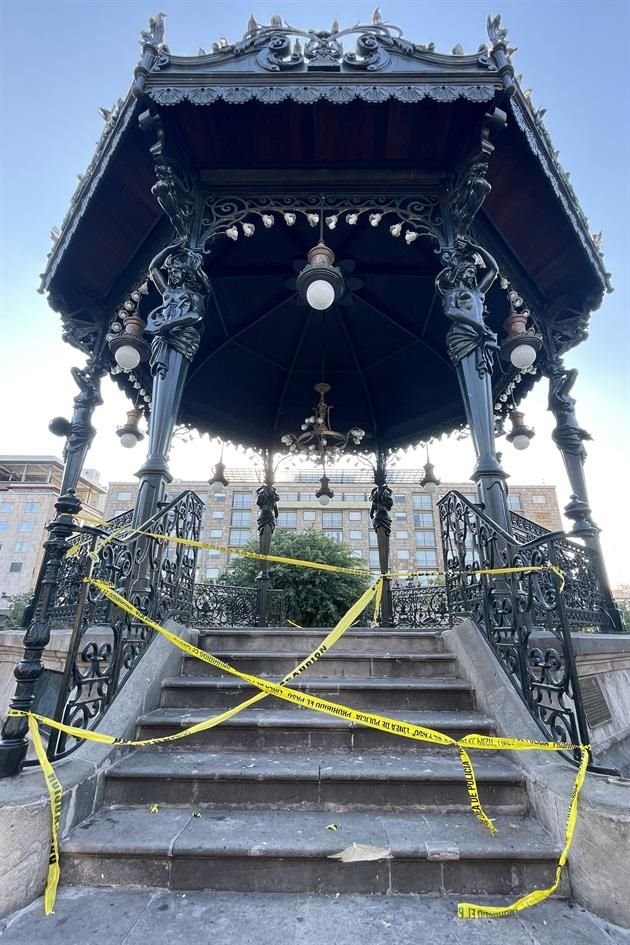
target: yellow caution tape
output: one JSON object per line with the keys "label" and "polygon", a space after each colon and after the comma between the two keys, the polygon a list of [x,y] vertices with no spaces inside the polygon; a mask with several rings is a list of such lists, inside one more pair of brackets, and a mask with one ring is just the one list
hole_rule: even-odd
{"label": "yellow caution tape", "polygon": [[28,717],[28,725],[39,764],[43,770],[50,799],[51,819],[51,844],[47,882],[44,897],[45,914],[49,915],[53,913],[60,873],[59,858],[58,833],[61,816],[62,787],[48,758],[42,742],[38,724],[32,713],[26,713]]}
{"label": "yellow caution tape", "polygon": [[556,868],[554,883],[548,888],[531,892],[505,907],[498,907],[478,905],[466,902],[458,903],[458,918],[466,919],[477,918],[499,918],[508,916],[546,900],[557,890],[573,839],[577,817],[579,794],[584,781],[589,760],[589,746],[580,746],[581,754],[580,763],[572,793],[567,818],[565,834],[565,843]]}

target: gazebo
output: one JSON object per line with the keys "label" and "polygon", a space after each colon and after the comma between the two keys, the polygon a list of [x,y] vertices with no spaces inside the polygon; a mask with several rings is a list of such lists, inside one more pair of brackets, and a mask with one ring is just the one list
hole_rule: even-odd
{"label": "gazebo", "polygon": [[[375,484],[372,513],[386,575],[391,495],[387,486],[387,455],[399,448],[468,426],[477,456],[478,505],[452,503],[444,510],[443,541],[451,543],[450,605],[472,609],[469,590],[454,578],[464,554],[478,538],[472,519],[495,529],[485,551],[512,560],[512,540],[546,542],[540,560],[549,557],[553,536],[517,530],[508,506],[508,480],[495,446],[495,433],[511,420],[509,440],[525,447],[532,435],[518,406],[536,381],[548,377],[555,441],[566,463],[575,613],[590,593],[610,624],[617,626],[584,479],[585,440],[571,392],[576,372],[564,366],[563,354],[586,338],[590,316],[610,286],[596,237],[590,231],[542,121],[515,79],[506,32],[498,18],[488,19],[488,44],[469,54],[457,46],[450,55],[405,39],[377,10],[370,24],[305,32],[274,16],[268,26],[251,19],[241,42],[223,40],[192,57],[175,56],[165,42],[162,14],[150,20],[130,93],[105,115],[105,128],[87,173],[82,178],[43,272],[42,290],[61,317],[65,341],[87,355],[87,365],[73,373],[80,389],[71,420],[56,419],[52,429],[66,438],[64,481],[30,618],[25,659],[18,668],[15,708],[31,706],[51,614],[67,576],[66,552],[77,530],[75,486],[95,429],[91,418],[100,401],[100,379],[109,372],[131,400],[127,421],[119,430],[124,446],[140,440],[138,422],[143,415],[149,424],[133,526],[163,534],[158,524],[194,536],[201,512],[193,497],[176,509],[163,508],[169,478],[167,455],[176,424],[253,447],[266,457],[266,481],[259,491],[261,552],[269,551],[277,504],[270,457],[305,445],[323,461],[321,493],[327,496],[326,463],[341,449],[374,456]],[[162,615],[194,582],[194,561],[178,549],[177,568],[157,582],[149,539],[138,539],[122,565],[108,544],[112,574],[134,584],[128,595]],[[17,771],[24,757],[24,719],[8,718],[0,751],[3,774]],[[516,594],[512,583],[484,578],[483,588],[504,598]],[[468,523],[476,539],[455,536],[453,515]],[[87,606],[85,591],[64,602],[68,612]],[[127,670],[142,653],[147,637],[138,638]],[[384,593],[382,623],[392,619]],[[261,607],[269,577],[263,565]]]}

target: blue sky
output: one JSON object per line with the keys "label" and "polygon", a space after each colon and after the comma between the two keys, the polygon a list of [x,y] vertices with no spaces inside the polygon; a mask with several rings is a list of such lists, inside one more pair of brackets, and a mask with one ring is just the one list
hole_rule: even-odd
{"label": "blue sky", "polygon": [[[82,357],[61,343],[58,318],[36,292],[50,246],[49,231],[63,219],[77,176],[88,164],[103,124],[96,108],[126,94],[139,53],[136,37],[159,7],[168,14],[166,40],[175,53],[192,54],[224,35],[231,40],[240,38],[252,11],[259,22],[268,22],[274,12],[299,27],[327,28],[336,17],[342,25],[371,21],[373,4],[356,0],[321,0],[315,4],[293,0],[212,2],[208,0],[5,0],[0,5],[0,255],[3,370],[0,376],[2,410],[0,452],[59,452],[61,443],[46,431],[50,416],[68,413],[74,391],[67,370]],[[627,43],[630,27],[630,5],[624,0],[505,0],[495,7],[483,0],[461,0],[386,2],[380,5],[385,20],[400,25],[409,40],[434,43],[444,53],[460,42],[469,53],[485,40],[486,14],[501,12],[512,45],[519,47],[513,61],[536,105],[547,107],[546,123],[595,233],[603,229],[605,258],[615,289],[593,317],[590,339],[567,357],[567,363],[578,368],[578,419],[592,433],[587,470],[596,520],[602,527],[612,581],[630,580],[626,540],[629,531],[627,489],[630,431],[630,364],[629,165]],[[505,446],[504,464],[514,483],[555,482],[562,502],[568,499],[564,469],[550,439],[551,427],[543,381],[527,401],[525,413],[538,434],[525,455]],[[98,433],[89,461],[108,479],[130,478],[141,462],[140,452],[122,451],[114,432],[126,409],[123,396],[106,383],[106,404],[95,417]],[[443,480],[468,477],[473,461],[469,444],[438,443],[431,454]],[[206,476],[213,456],[206,442],[175,447],[171,465],[177,477]]]}

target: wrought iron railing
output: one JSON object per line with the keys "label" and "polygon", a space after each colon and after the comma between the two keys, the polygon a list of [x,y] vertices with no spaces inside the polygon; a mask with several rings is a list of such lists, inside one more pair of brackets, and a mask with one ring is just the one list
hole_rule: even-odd
{"label": "wrought iron railing", "polygon": [[[259,618],[257,604],[257,588],[250,588],[217,583],[197,583],[194,590],[190,623],[194,628],[252,626],[257,624]],[[268,589],[266,623],[271,626],[285,626],[287,622],[285,591],[277,589]]]}
{"label": "wrought iron railing", "polygon": [[559,565],[565,576],[564,601],[568,624],[571,630],[589,630],[599,632],[616,632],[623,631],[623,625],[608,587],[602,582],[598,565],[598,558],[595,552],[558,533],[553,533],[536,523],[512,511],[511,520],[513,534],[522,544],[541,537],[548,538],[553,537],[555,550]]}
{"label": "wrought iron railing", "polygon": [[558,574],[548,568],[500,575],[481,572],[506,567],[538,567],[551,564],[564,570],[565,561],[558,547],[559,539],[549,532],[524,543],[504,531],[486,515],[457,492],[450,492],[438,503],[446,574],[446,587],[451,617],[468,615],[476,624],[526,705],[532,717],[548,740],[576,744],[590,741],[582,703],[565,602]]}
{"label": "wrought iron railing", "polygon": [[[133,535],[113,537],[103,542],[108,532],[88,527],[83,532],[77,553],[65,559],[50,613],[58,624],[72,615],[72,632],[54,719],[83,729],[96,726],[141,659],[154,634],[151,629],[108,601],[99,590],[83,581],[86,575],[108,583],[145,614],[160,623],[172,617],[188,623],[192,607],[197,553],[195,547],[154,537]],[[142,527],[153,535],[199,540],[204,504],[195,493],[187,491],[165,506]],[[63,757],[79,746],[77,741],[53,730],[49,736],[48,753],[51,758]],[[125,524],[117,520],[116,529]]]}
{"label": "wrought iron railing", "polygon": [[409,584],[404,584],[392,587],[392,600],[393,626],[398,629],[432,628],[448,628],[450,624],[446,587],[437,585],[431,586],[420,586]]}

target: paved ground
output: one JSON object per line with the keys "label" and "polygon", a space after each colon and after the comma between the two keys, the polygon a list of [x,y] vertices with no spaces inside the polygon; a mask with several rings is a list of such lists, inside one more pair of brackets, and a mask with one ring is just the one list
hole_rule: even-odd
{"label": "paved ground", "polygon": [[347,945],[417,945],[423,941],[435,945],[630,945],[630,933],[599,919],[578,907],[559,901],[543,903],[509,919],[464,921],[455,918],[456,900],[409,896],[322,896],[275,894],[207,893],[177,893],[149,890],[79,888],[63,890],[58,896],[55,914],[45,918],[41,900],[0,923],[1,945],[161,945]]}

